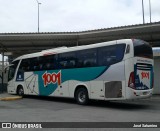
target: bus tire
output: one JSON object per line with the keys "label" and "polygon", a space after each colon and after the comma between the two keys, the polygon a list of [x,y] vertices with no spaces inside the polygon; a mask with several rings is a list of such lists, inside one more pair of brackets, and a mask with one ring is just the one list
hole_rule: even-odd
{"label": "bus tire", "polygon": [[78,104],[82,105],[86,105],[88,102],[89,101],[88,92],[86,88],[80,88],[78,89],[77,90],[75,96],[75,98]]}
{"label": "bus tire", "polygon": [[24,90],[22,86],[18,86],[17,89],[17,95],[22,96],[24,95]]}

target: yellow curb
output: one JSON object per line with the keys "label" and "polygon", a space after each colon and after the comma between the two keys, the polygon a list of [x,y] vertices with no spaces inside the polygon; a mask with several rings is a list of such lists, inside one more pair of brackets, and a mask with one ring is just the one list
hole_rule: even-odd
{"label": "yellow curb", "polygon": [[15,100],[22,99],[22,96],[17,96],[13,97],[8,97],[0,98],[0,101],[10,101]]}

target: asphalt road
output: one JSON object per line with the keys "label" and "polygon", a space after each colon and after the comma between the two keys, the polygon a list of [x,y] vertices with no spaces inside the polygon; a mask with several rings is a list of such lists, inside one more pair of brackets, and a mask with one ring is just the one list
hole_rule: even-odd
{"label": "asphalt road", "polygon": [[140,100],[125,102],[115,102],[95,101],[91,101],[89,105],[86,106],[78,105],[74,100],[70,99],[54,98],[42,97],[38,97],[28,96],[24,98],[19,100],[11,101],[0,101],[0,121],[3,122],[58,122],[160,122],[160,96],[157,96],[150,99]]}

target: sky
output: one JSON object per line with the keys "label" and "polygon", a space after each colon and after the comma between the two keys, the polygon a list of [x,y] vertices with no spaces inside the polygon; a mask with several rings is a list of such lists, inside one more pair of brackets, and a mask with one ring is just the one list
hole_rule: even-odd
{"label": "sky", "polygon": [[[142,11],[142,0],[37,0],[41,3],[40,6],[39,12],[40,20],[40,32],[62,32],[79,31],[83,31],[97,29],[114,27],[121,26],[139,24],[143,24]],[[5,33],[28,32],[38,32],[38,5],[36,0],[0,0],[0,33]],[[152,16],[152,22],[160,21],[160,0],[151,0]],[[145,18],[145,23],[150,22],[149,11],[149,0],[144,0]]]}

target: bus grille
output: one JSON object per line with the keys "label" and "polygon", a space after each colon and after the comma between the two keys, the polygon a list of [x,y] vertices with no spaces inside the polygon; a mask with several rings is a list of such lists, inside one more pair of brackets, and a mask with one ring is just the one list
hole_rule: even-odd
{"label": "bus grille", "polygon": [[122,97],[122,82],[120,81],[113,81],[111,82],[106,82],[105,85],[105,97],[108,98],[117,98]]}

